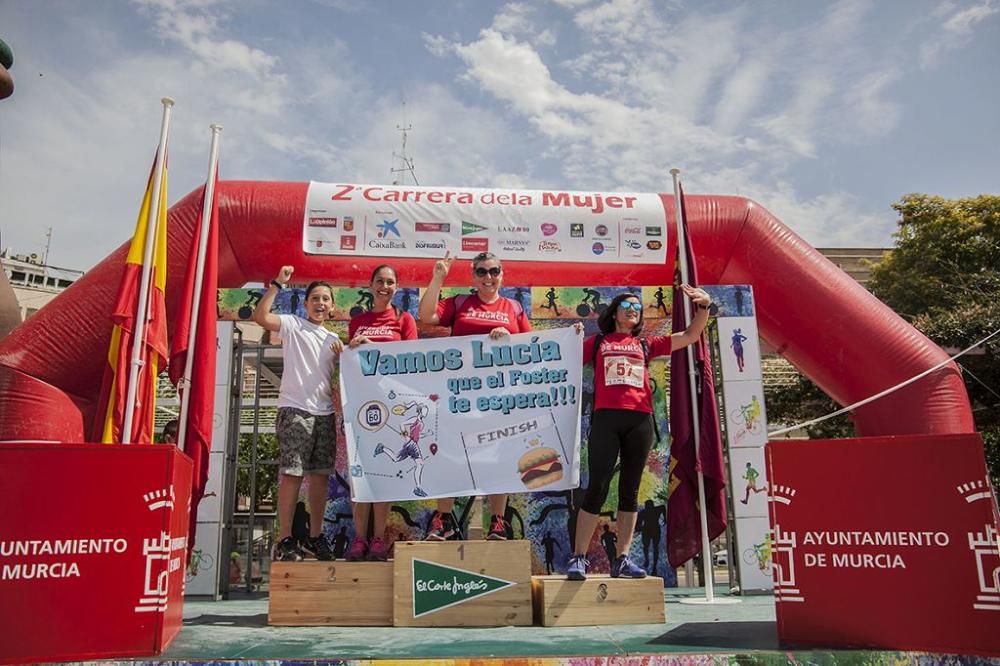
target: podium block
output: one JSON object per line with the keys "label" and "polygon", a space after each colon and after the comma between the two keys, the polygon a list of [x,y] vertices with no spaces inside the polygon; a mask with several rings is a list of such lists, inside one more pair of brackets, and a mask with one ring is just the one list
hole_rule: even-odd
{"label": "podium block", "polygon": [[536,623],[545,626],[577,626],[661,623],[665,622],[665,611],[662,577],[648,577],[640,579],[612,578],[608,575],[590,574],[586,581],[569,581],[562,575],[533,576],[531,582]]}
{"label": "podium block", "polygon": [[532,623],[531,595],[530,542],[521,541],[462,541],[397,543],[395,547],[393,621],[395,626],[526,626]]}
{"label": "podium block", "polygon": [[299,562],[272,562],[268,615],[268,624],[282,626],[391,626],[393,618],[393,564],[389,562],[357,562],[308,560]]}
{"label": "podium block", "polygon": [[28,663],[128,658],[161,654],[181,629],[192,472],[191,460],[174,446],[150,445],[0,443],[0,540],[4,545],[0,564],[0,663]]}

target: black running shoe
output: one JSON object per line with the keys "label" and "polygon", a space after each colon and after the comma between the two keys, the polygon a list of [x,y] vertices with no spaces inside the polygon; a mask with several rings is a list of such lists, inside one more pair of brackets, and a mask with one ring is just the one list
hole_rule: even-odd
{"label": "black running shoe", "polygon": [[304,554],[300,548],[297,541],[294,537],[286,537],[277,543],[274,548],[273,557],[273,561],[302,561],[304,558]]}
{"label": "black running shoe", "polygon": [[334,555],[331,547],[325,535],[321,533],[318,537],[311,537],[302,545],[305,552],[312,555],[318,560],[329,561],[334,559]]}
{"label": "black running shoe", "polygon": [[432,517],[431,524],[424,540],[429,541],[445,541],[454,535],[456,531],[451,512],[443,514],[441,512],[435,511]]}

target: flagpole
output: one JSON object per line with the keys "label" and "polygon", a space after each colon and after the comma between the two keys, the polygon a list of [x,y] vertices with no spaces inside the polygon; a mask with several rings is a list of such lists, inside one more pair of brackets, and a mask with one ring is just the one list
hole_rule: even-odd
{"label": "flagpole", "polygon": [[[700,412],[697,389],[697,381],[694,351],[694,344],[687,346],[685,350],[688,362],[688,375],[691,405],[698,492],[699,511],[702,545],[702,557],[705,580],[705,599],[697,601],[704,603],[716,603],[714,592],[714,572],[708,535],[707,509],[704,477],[701,462],[700,439]],[[689,276],[679,178],[680,170],[675,168],[670,170],[673,181],[677,235],[677,249],[682,283],[688,283]],[[691,326],[690,298],[684,293],[684,314],[685,329]]]}
{"label": "flagpole", "polygon": [[214,123],[210,127],[212,133],[207,180],[204,191],[202,220],[201,220],[194,289],[190,314],[190,325],[183,377],[178,386],[182,387],[180,415],[178,421],[178,436],[177,445],[181,450],[185,450],[188,416],[190,401],[190,388],[198,329],[199,314],[206,250],[209,236],[218,166],[220,134],[223,128],[222,124]]}
{"label": "flagpole", "polygon": [[161,99],[163,109],[159,143],[155,161],[152,196],[147,224],[143,263],[135,322],[135,327],[129,375],[121,440],[123,444],[130,443],[138,383],[139,372],[144,363],[142,359],[142,352],[148,309],[149,284],[152,280],[152,258],[154,242],[159,216],[160,195],[162,187],[162,178],[171,111],[174,102],[173,98],[165,97]]}

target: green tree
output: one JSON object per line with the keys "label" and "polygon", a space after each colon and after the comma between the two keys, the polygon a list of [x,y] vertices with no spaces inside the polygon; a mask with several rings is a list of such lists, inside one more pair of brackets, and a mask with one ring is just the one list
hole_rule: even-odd
{"label": "green tree", "polygon": [[[900,214],[894,250],[874,268],[868,288],[897,313],[942,347],[957,351],[978,342],[1000,328],[1000,196],[985,195],[955,200],[922,194],[908,194],[892,206]],[[978,430],[983,435],[988,468],[996,486],[1000,484],[1000,335],[959,359]],[[839,407],[807,379],[801,376],[795,384],[767,389],[768,418],[774,422],[799,423],[834,411]],[[854,430],[846,416],[808,428],[811,437],[849,436]]]}
{"label": "green tree", "polygon": [[[882,263],[874,267],[869,287],[874,294],[936,343],[948,349],[964,349],[1000,329],[1000,196],[985,195],[954,200],[922,194],[909,194],[892,206],[900,215],[895,249]],[[988,465],[995,484],[1000,481],[1000,335],[959,359],[972,406],[977,429],[983,434]]]}
{"label": "green tree", "polygon": [[[275,433],[258,433],[257,448],[257,466],[254,508],[256,512],[275,512],[277,492],[277,464],[278,452],[277,439]],[[253,456],[252,434],[244,433],[239,436],[237,455],[236,493],[237,511],[242,512],[248,510],[250,503],[254,498],[251,497],[251,464]]]}

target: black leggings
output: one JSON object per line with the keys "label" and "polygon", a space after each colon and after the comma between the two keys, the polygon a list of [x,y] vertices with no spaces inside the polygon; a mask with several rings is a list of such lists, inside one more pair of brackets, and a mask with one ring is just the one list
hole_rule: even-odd
{"label": "black leggings", "polygon": [[589,476],[588,486],[582,507],[588,513],[599,514],[609,492],[615,464],[620,455],[619,497],[618,511],[635,512],[638,507],[638,491],[648,455],[652,447],[654,435],[653,417],[648,413],[630,410],[601,409],[593,412],[588,440],[589,458],[588,462]]}

